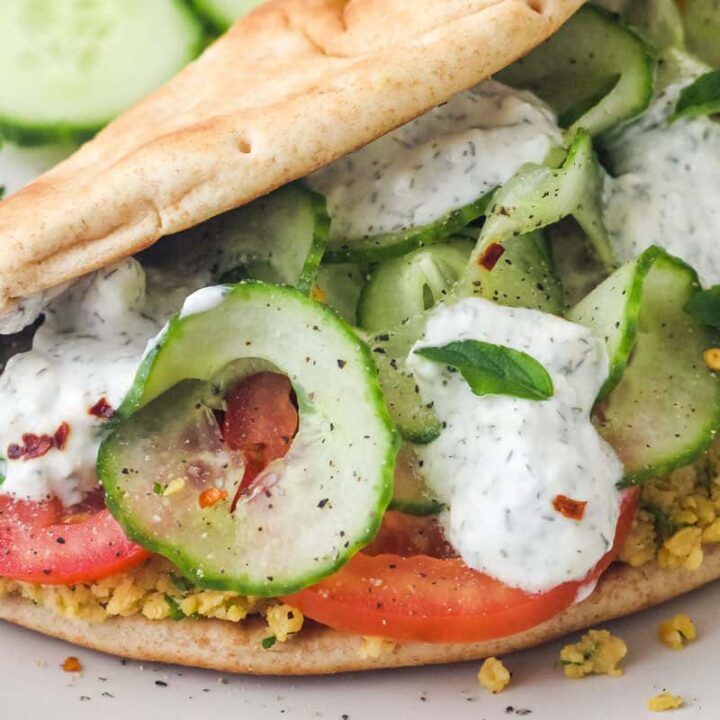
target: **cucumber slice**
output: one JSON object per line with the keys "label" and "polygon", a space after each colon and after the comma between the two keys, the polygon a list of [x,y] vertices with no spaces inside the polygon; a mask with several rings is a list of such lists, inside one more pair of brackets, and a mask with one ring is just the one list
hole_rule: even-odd
{"label": "cucumber slice", "polygon": [[636,0],[628,4],[623,10],[623,18],[656,48],[661,49],[672,47],[684,48],[685,44],[685,32],[679,7],[675,0]]}
{"label": "cucumber slice", "polygon": [[703,364],[703,350],[717,342],[715,334],[690,316],[683,308],[700,287],[695,271],[679,259],[654,246],[618,270],[568,313],[568,319],[591,328],[606,340],[610,362],[609,376],[599,395],[598,430],[617,452],[625,467],[625,484],[635,484],[690,463],[707,448],[720,425],[720,380]]}
{"label": "cucumber slice", "polygon": [[598,259],[587,236],[574,218],[568,217],[546,229],[553,266],[561,284],[564,297],[564,310],[572,308],[608,277],[608,270]]}
{"label": "cucumber slice", "polygon": [[442,427],[431,406],[423,402],[414,376],[406,366],[405,361],[413,344],[423,334],[428,313],[423,313],[405,321],[395,328],[377,334],[369,341],[377,369],[380,383],[392,419],[400,435],[407,441],[422,444],[430,442],[439,436]]}
{"label": "cucumber slice", "polygon": [[192,4],[201,15],[217,30],[221,32],[225,31],[238,19],[248,13],[261,4],[263,0],[191,0]]}
{"label": "cucumber slice", "polygon": [[706,62],[715,67],[720,69],[720,0],[685,0],[679,4],[683,18],[688,49],[695,53]]}
{"label": "cucumber slice", "polygon": [[498,79],[513,86],[531,90],[556,110],[561,128],[584,128],[595,136],[637,115],[647,107],[652,97],[654,65],[648,48],[643,40],[609,13],[595,6],[584,6],[557,32],[535,50],[500,73]]}
{"label": "cucumber slice", "polygon": [[371,274],[360,298],[358,309],[359,324],[364,329],[374,332],[399,325],[402,321],[428,310],[444,297],[463,275],[474,244],[471,240],[455,240],[417,249],[401,257],[385,261],[376,267]]}
{"label": "cucumber slice", "polygon": [[330,222],[323,197],[299,184],[290,184],[249,204],[214,218],[198,228],[204,242],[212,244],[216,252],[215,266],[221,282],[235,282],[246,279],[291,285],[307,293],[312,287],[328,242]]}
{"label": "cucumber slice", "polygon": [[463,281],[457,285],[456,296],[474,295],[486,298],[503,305],[535,309],[552,314],[561,314],[563,310],[563,287],[555,271],[547,242],[542,232],[537,231],[510,238],[503,243],[504,252],[490,273],[480,268],[471,261],[466,270]]}
{"label": "cucumber slice", "polygon": [[[276,596],[294,592],[334,572],[374,537],[392,494],[392,476],[397,444],[367,348],[332,311],[290,288],[245,282],[234,286],[205,289],[191,299],[169,325],[144,360],[131,391],[121,409],[118,423],[100,447],[97,466],[108,506],[132,539],[167,557],[198,586],[262,596]],[[299,430],[286,457],[270,464],[231,513],[231,504],[243,474],[241,459],[223,446],[213,411],[222,405],[225,387],[259,360],[289,374],[299,402]],[[198,505],[199,492],[212,486],[227,491],[227,498],[203,510]],[[152,490],[180,477],[185,486],[167,497]]]}
{"label": "cucumber slice", "polygon": [[555,223],[571,214],[589,237],[599,261],[607,268],[614,268],[616,264],[602,219],[601,194],[602,178],[590,137],[586,131],[577,131],[562,165],[556,169],[545,165],[527,164],[496,193],[469,266],[471,270],[466,281],[477,287],[492,282],[494,267],[485,262],[486,254],[498,245],[506,246],[507,240]]}
{"label": "cucumber slice", "polygon": [[472,222],[485,214],[493,195],[494,190],[478,198],[475,202],[446,214],[435,221],[426,225],[407,229],[402,231],[354,239],[350,242],[342,239],[331,240],[326,257],[326,262],[337,263],[350,262],[367,263],[378,262],[403,255],[414,249],[439,242],[460,231]]}
{"label": "cucumber slice", "polygon": [[404,444],[399,451],[395,467],[393,496],[389,509],[416,516],[425,516],[437,514],[444,508],[444,504],[434,498],[427,487],[419,465],[419,461],[414,452],[412,445]]}
{"label": "cucumber slice", "polygon": [[111,119],[174,75],[201,51],[204,41],[204,30],[182,0],[125,0],[121,3],[106,0],[4,0],[0,4],[0,66],[3,70],[0,98],[0,130],[5,138],[19,144],[77,143],[86,140]]}
{"label": "cucumber slice", "polygon": [[311,295],[316,301],[321,302],[331,308],[347,322],[352,325],[357,325],[357,307],[362,290],[366,280],[366,272],[358,265],[346,263],[342,264],[323,265],[318,269]]}

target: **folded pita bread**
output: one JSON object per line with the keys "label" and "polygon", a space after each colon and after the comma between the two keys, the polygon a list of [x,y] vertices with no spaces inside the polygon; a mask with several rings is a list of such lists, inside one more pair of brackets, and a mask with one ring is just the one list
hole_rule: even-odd
{"label": "folded pita bread", "polygon": [[240,673],[287,675],[307,675],[466,661],[504,654],[537,645],[575,631],[650,607],[696,588],[720,576],[720,545],[706,550],[704,563],[698,570],[662,569],[653,563],[638,569],[617,563],[607,571],[590,597],[548,621],[525,632],[491,641],[460,644],[399,643],[394,649],[372,659],[361,653],[362,638],[307,622],[296,638],[265,651],[261,643],[268,632],[266,623],[259,621],[244,621],[238,625],[218,620],[151,621],[139,616],[111,619],[96,625],[60,617],[55,612],[15,597],[0,598],[0,618],[96,650],[145,661],[157,661]]}
{"label": "folded pita bread", "polygon": [[[546,38],[581,4],[575,0],[273,0],[239,23],[174,80],[125,114],[56,168],[0,205],[0,309],[11,309],[15,301],[138,252],[166,234],[185,229],[310,172],[407,121],[501,69]],[[605,575],[591,597],[531,631],[489,642],[452,645],[405,643],[373,660],[359,654],[361,638],[311,624],[289,643],[262,650],[266,626],[252,621],[238,625],[213,620],[149,621],[140,616],[110,619],[99,626],[66,619],[18,597],[0,598],[0,618],[98,650],[143,660],[157,660],[227,671],[270,674],[311,674],[467,660],[524,648],[662,602],[720,576],[720,548],[711,549],[700,571],[662,570],[653,564],[638,570],[618,564]]]}

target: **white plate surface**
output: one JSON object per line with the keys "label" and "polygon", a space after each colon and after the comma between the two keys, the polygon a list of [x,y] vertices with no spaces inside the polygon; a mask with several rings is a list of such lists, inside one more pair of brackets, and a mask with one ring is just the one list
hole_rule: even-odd
{"label": "white plate surface", "polygon": [[[555,665],[562,641],[505,658],[513,674],[512,684],[496,697],[479,687],[475,678],[479,663],[321,678],[262,679],[125,661],[84,650],[0,622],[0,720],[48,718],[54,720],[181,720],[185,718],[323,720],[382,720],[411,718],[415,720],[496,720],[522,717],[531,720],[616,720],[663,717],[645,710],[646,699],[665,688],[685,698],[686,706],[665,716],[679,719],[720,718],[720,585],[715,584],[671,603],[605,626],[623,638],[631,650],[624,664],[626,672],[622,678],[592,677],[578,681],[566,679]],[[13,190],[60,157],[57,151],[20,151],[6,145],[0,152],[0,183]],[[679,653],[671,651],[656,640],[659,621],[683,611],[696,621],[700,639]],[[81,674],[67,674],[60,669],[63,659],[76,654],[84,668]]]}

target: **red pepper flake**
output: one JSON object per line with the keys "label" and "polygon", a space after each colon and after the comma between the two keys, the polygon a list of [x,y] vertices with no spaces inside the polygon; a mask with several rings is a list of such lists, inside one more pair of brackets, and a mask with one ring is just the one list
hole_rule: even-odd
{"label": "red pepper flake", "polygon": [[88,413],[96,417],[104,419],[109,419],[113,417],[115,413],[114,409],[105,397],[101,397],[93,406],[89,408]]}
{"label": "red pepper flake", "polygon": [[199,496],[198,500],[200,508],[205,509],[211,507],[229,497],[227,491],[213,487],[202,491]]}
{"label": "red pepper flake", "polygon": [[54,448],[64,450],[70,431],[70,426],[67,422],[63,422],[58,428],[53,435],[44,434],[42,435],[37,435],[33,433],[24,433],[22,436],[22,444],[13,443],[8,446],[6,453],[6,457],[11,460],[16,460],[20,459],[29,460],[41,457]]}
{"label": "red pepper flake", "polygon": [[82,672],[82,666],[80,662],[77,657],[73,656],[68,656],[63,662],[61,667],[64,672]]}
{"label": "red pepper flake", "polygon": [[500,258],[505,253],[505,249],[500,243],[491,243],[485,250],[478,260],[479,265],[489,271],[493,269]]}
{"label": "red pepper flake", "polygon": [[67,422],[63,422],[54,433],[53,438],[55,447],[60,450],[64,450],[70,431],[70,427]]}
{"label": "red pepper flake", "polygon": [[568,519],[579,521],[583,518],[587,502],[573,499],[560,494],[554,497],[552,502],[554,509]]}

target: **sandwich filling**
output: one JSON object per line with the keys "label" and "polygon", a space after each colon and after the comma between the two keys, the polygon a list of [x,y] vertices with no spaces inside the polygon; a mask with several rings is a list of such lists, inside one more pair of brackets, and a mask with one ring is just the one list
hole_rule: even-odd
{"label": "sandwich filling", "polygon": [[539,624],[586,596],[612,561],[698,568],[704,543],[720,541],[720,496],[713,438],[720,424],[718,341],[720,255],[713,238],[720,232],[720,125],[693,97],[718,73],[674,47],[662,51],[663,72],[674,77],[654,90],[656,63],[644,42],[619,19],[590,5],[540,48],[503,72],[313,175],[28,303],[1,324],[9,334],[0,384],[0,593],[16,593],[75,617],[97,620],[140,612],[150,619],[208,617],[237,621],[262,613],[279,641],[299,631],[304,616],[342,630],[396,640],[473,641],[511,634]]}

